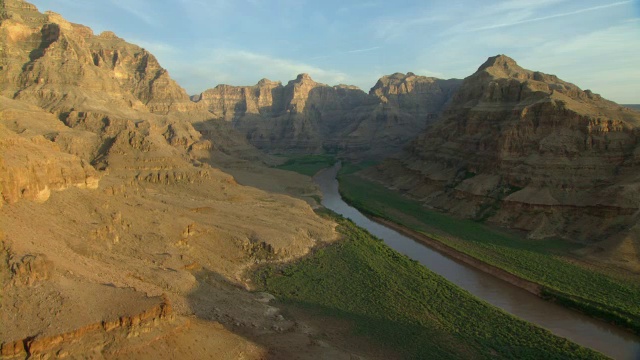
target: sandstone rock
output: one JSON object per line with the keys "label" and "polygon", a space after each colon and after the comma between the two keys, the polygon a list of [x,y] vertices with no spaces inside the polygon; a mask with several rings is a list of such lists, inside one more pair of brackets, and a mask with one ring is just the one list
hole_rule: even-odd
{"label": "sandstone rock", "polygon": [[31,286],[38,281],[46,280],[53,274],[53,264],[47,260],[46,256],[42,254],[38,254],[36,255],[26,255],[15,261],[11,261],[11,271],[14,284],[25,285]]}
{"label": "sandstone rock", "polygon": [[[368,176],[400,189],[432,206],[464,217],[481,218],[504,226],[522,229],[537,237],[562,236],[572,239],[592,242],[624,230],[620,225],[620,218],[629,221],[640,205],[638,189],[629,185],[639,183],[637,153],[640,146],[640,114],[612,103],[589,91],[585,91],[554,76],[521,68],[513,59],[500,55],[488,59],[474,74],[466,78],[439,120],[416,139],[399,160],[391,160],[368,172]],[[579,222],[582,226],[578,229],[573,225]]]}
{"label": "sandstone rock", "polygon": [[52,191],[65,189],[71,186],[93,189],[97,188],[100,176],[86,159],[76,156],[90,156],[97,145],[94,138],[83,132],[79,133],[68,129],[55,117],[39,109],[0,97],[0,147],[2,154],[0,161],[0,184],[3,202],[14,203],[22,198],[42,202],[48,199]]}
{"label": "sandstone rock", "polygon": [[426,119],[435,119],[457,90],[463,80],[455,79],[444,80],[431,77],[417,76],[410,72],[406,74],[398,73],[382,77],[370,91],[370,94],[376,96],[384,103],[398,108],[414,116]]}
{"label": "sandstone rock", "polygon": [[[212,115],[202,104],[192,102],[150,53],[107,32],[96,36],[89,28],[66,21],[58,13],[39,13],[35,7],[20,0],[0,0],[0,223],[0,230],[5,233],[0,250],[0,353],[6,357],[63,358],[119,358],[159,357],[216,358],[221,356],[265,358],[266,352],[219,326],[213,336],[209,318],[192,319],[200,324],[188,330],[162,320],[168,311],[166,306],[155,307],[153,296],[167,292],[183,325],[187,314],[208,312],[214,304],[224,309],[216,315],[244,324],[259,323],[264,305],[252,300],[252,294],[241,289],[247,286],[244,271],[265,255],[275,261],[288,261],[306,255],[315,244],[336,239],[335,224],[318,216],[305,201],[240,185],[231,176],[210,166],[221,159],[250,170],[269,158],[258,151],[226,122],[211,121]],[[302,175],[291,181],[301,188],[312,186]],[[252,113],[270,101],[266,98],[247,107]],[[188,240],[180,244],[185,227]],[[100,185],[100,192],[76,188],[94,188]],[[197,295],[205,287],[207,296]]]}
{"label": "sandstone rock", "polygon": [[88,27],[68,22],[59,15],[52,12],[39,13],[35,7],[20,0],[5,0],[0,6],[6,15],[0,24],[0,41],[7,46],[0,57],[0,73],[1,95],[29,101],[49,110],[66,111],[81,104],[86,108],[103,108],[107,107],[127,109],[147,110],[158,113],[193,110],[197,107],[189,98],[185,91],[174,82],[152,54],[142,48],[128,43],[109,31],[96,36]]}
{"label": "sandstone rock", "polygon": [[209,110],[216,118],[232,122],[233,127],[245,135],[253,145],[268,151],[288,151],[310,153],[331,151],[354,155],[366,153],[370,156],[392,153],[402,147],[436,117],[459,84],[459,80],[445,80],[398,74],[388,77],[383,77],[368,95],[356,87],[346,85],[330,86],[316,82],[307,74],[300,74],[295,80],[289,81],[284,87],[281,83],[263,79],[254,86],[240,87],[220,85],[194,97]]}

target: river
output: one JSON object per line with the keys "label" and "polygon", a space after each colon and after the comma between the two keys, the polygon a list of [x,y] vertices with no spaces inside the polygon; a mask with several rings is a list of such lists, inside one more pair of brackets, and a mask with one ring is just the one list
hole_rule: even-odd
{"label": "river", "polygon": [[527,321],[549,330],[557,335],[568,339],[583,346],[591,348],[615,359],[634,360],[640,359],[640,337],[624,330],[574,311],[544,300],[520,288],[472,267],[452,259],[414,240],[371,220],[343,201],[339,193],[336,175],[339,169],[339,163],[332,167],[321,171],[314,177],[314,181],[321,189],[323,196],[322,205],[350,219],[355,223],[381,239],[389,246],[399,252],[421,263],[426,267],[483,300],[507,312]]}

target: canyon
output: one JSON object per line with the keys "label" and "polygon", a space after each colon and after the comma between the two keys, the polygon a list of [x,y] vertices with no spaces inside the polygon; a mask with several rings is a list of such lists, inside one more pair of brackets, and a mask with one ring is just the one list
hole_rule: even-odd
{"label": "canyon", "polygon": [[557,236],[591,245],[584,255],[635,271],[639,270],[638,253],[640,236],[638,223],[639,189],[638,166],[640,113],[606,100],[588,90],[583,90],[552,75],[522,69],[513,59],[501,55],[491,58],[472,75],[466,78],[440,120],[415,139],[401,155],[367,171],[366,176],[381,182],[423,202],[425,206],[454,214],[461,217],[475,219],[526,232],[531,239],[539,239]]}
{"label": "canyon", "polygon": [[71,23],[55,12],[42,12],[23,0],[1,0],[0,5],[0,353],[2,358],[56,357],[137,358],[177,357],[266,358],[392,358],[398,355],[366,339],[349,335],[342,327],[300,314],[295,317],[274,305],[270,294],[247,291],[255,287],[247,273],[257,265],[297,260],[339,240],[335,222],[317,214],[319,190],[309,177],[272,167],[285,161],[274,155],[329,154],[348,160],[385,160],[362,175],[423,202],[427,207],[525,232],[530,238],[561,237],[591,245],[580,256],[636,271],[640,270],[640,179],[639,112],[618,105],[548,74],[526,70],[504,55],[491,58],[464,81],[398,73],[382,77],[368,93],[349,85],[330,86],[316,82],[306,73],[285,84],[264,79],[253,86],[220,85],[192,97],[178,85],[150,52],[107,31],[97,35],[87,26]]}
{"label": "canyon", "polygon": [[381,78],[368,94],[356,87],[346,85],[330,86],[316,82],[307,74],[301,74],[286,85],[265,79],[252,86],[241,87],[225,85],[219,85],[193,98],[203,105],[217,119],[231,122],[236,130],[245,135],[248,141],[258,148],[268,152],[311,153],[332,153],[355,158],[381,158],[400,150],[406,143],[435,119],[454,93],[461,81],[456,79],[444,80],[407,73],[398,73]]}

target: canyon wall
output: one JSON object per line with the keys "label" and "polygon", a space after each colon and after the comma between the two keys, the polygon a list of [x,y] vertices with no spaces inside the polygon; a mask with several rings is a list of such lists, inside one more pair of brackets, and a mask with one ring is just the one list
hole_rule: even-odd
{"label": "canyon wall", "polygon": [[198,103],[203,104],[215,118],[231,122],[234,128],[243,133],[252,144],[265,151],[274,152],[320,153],[327,152],[350,156],[363,155],[373,157],[387,155],[399,150],[437,116],[460,84],[459,80],[445,80],[398,73],[381,78],[368,94],[353,86],[344,85],[330,86],[316,82],[307,74],[302,74],[285,85],[264,78],[254,86],[243,87],[220,85],[197,96]]}
{"label": "canyon wall", "polygon": [[612,247],[626,247],[629,240],[637,246],[638,210],[640,203],[640,128],[640,114],[602,98],[598,95],[561,80],[555,76],[523,69],[508,57],[502,55],[489,58],[473,75],[466,78],[441,117],[415,140],[398,159],[390,159],[365,174],[419,200],[427,206],[464,217],[476,219],[526,231],[531,238],[560,237],[591,243],[607,239],[618,243]]}

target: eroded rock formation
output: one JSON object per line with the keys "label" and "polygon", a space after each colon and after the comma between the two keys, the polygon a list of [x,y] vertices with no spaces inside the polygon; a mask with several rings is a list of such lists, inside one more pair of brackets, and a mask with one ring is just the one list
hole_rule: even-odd
{"label": "eroded rock formation", "polygon": [[368,95],[354,86],[341,85],[331,86],[315,82],[308,74],[301,74],[286,85],[264,79],[254,86],[241,87],[222,85],[204,92],[195,98],[217,118],[232,122],[233,126],[247,137],[251,143],[264,150],[277,152],[288,151],[311,153],[318,152],[337,152],[348,155],[365,154],[372,156],[380,156],[397,151],[434,119],[459,85],[459,80],[442,80],[417,76],[410,73],[382,77]]}
{"label": "eroded rock formation", "polygon": [[3,16],[0,25],[0,40],[4,45],[0,53],[0,94],[6,97],[30,101],[46,109],[61,112],[87,107],[98,108],[147,110],[156,113],[167,113],[171,111],[187,111],[195,108],[185,91],[170,78],[167,71],[161,67],[155,57],[144,49],[126,42],[111,32],[95,35],[91,29],[85,26],[68,22],[59,15],[52,12],[41,13],[33,6],[20,0],[4,0],[2,4]]}
{"label": "eroded rock formation", "polygon": [[[306,201],[279,194],[274,194],[238,184],[231,176],[212,166],[221,158],[247,169],[254,167],[265,157],[225,123],[209,121],[213,116],[187,96],[150,53],[107,32],[96,36],[89,28],[68,22],[55,13],[40,13],[34,6],[19,0],[0,0],[0,285],[0,344],[3,357],[119,357],[156,358],[171,353],[174,357],[205,358],[249,354],[251,358],[265,358],[263,348],[225,329],[222,325],[259,323],[261,328],[272,329],[278,309],[255,301],[255,295],[239,289],[248,285],[244,275],[247,268],[263,261],[282,261],[303,256],[319,243],[336,239],[333,223],[317,216]],[[157,301],[163,293],[171,303],[177,321],[164,321],[168,307]],[[311,186],[308,179],[298,179],[299,186]],[[212,311],[211,298],[217,299],[218,312]],[[191,348],[193,341],[206,343],[205,347]],[[195,294],[207,290],[206,299]],[[198,312],[198,319],[186,318]]]}
{"label": "eroded rock formation", "polygon": [[476,72],[465,80],[440,119],[415,140],[400,159],[386,161],[383,165],[369,171],[368,175],[423,201],[426,205],[464,217],[483,219],[505,226],[525,230],[533,238],[561,236],[574,240],[594,242],[628,230],[637,223],[640,204],[640,180],[638,173],[640,146],[640,114],[604,99],[588,90],[583,91],[574,85],[560,80],[555,76],[523,69],[508,57],[501,55],[488,59]]}

